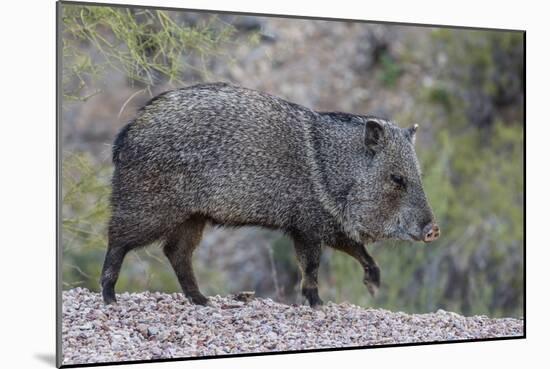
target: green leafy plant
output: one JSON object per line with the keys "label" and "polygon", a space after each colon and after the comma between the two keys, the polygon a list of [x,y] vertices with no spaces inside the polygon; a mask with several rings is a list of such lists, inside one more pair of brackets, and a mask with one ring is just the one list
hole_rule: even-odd
{"label": "green leafy plant", "polygon": [[[63,96],[65,101],[84,101],[97,94],[99,90],[88,91],[91,80],[103,79],[106,66],[117,71],[134,82],[142,84],[148,89],[155,85],[159,76],[166,78],[169,83],[183,84],[182,76],[184,72],[189,70],[198,74],[204,79],[208,79],[209,71],[206,65],[208,59],[220,55],[219,46],[228,42],[235,30],[232,26],[212,17],[206,22],[192,26],[186,25],[184,21],[175,21],[175,16],[166,11],[96,6],[64,6],[62,17],[63,32],[62,36],[63,64]],[[92,52],[96,57],[93,63],[90,56]],[[222,57],[229,58],[229,54]]]}
{"label": "green leafy plant", "polygon": [[395,86],[399,78],[403,72],[402,68],[396,60],[388,54],[384,53],[381,57],[380,61],[381,63],[381,69],[380,80],[385,86],[390,88]]}

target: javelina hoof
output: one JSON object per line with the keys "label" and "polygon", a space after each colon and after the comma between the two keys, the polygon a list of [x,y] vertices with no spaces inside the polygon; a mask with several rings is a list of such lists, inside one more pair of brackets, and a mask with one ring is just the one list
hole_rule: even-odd
{"label": "javelina hoof", "polygon": [[379,287],[372,284],[366,284],[367,289],[369,293],[372,297],[376,297],[376,296],[378,292]]}
{"label": "javelina hoof", "polygon": [[108,305],[117,303],[117,302],[114,291],[110,291],[109,289],[103,289],[102,292],[103,300],[105,305]]}
{"label": "javelina hoof", "polygon": [[316,297],[318,298],[312,301],[309,301],[310,307],[313,309],[319,309],[323,306],[324,302],[318,297]]}
{"label": "javelina hoof", "polygon": [[321,310],[324,304],[324,302],[323,301],[319,299],[318,302],[312,305],[310,305],[311,308],[315,310]]}
{"label": "javelina hoof", "polygon": [[375,297],[379,288],[380,284],[380,271],[377,265],[373,265],[366,269],[365,268],[365,272],[363,282],[366,286],[371,296]]}
{"label": "javelina hoof", "polygon": [[317,289],[305,288],[307,289],[303,289],[303,295],[306,299],[310,306],[310,307],[314,308],[319,307],[323,305],[323,301],[319,297]]}
{"label": "javelina hoof", "polygon": [[190,301],[192,303],[196,305],[200,305],[204,306],[209,305],[209,299],[203,295],[199,292],[197,293],[195,293],[187,295],[187,297]]}

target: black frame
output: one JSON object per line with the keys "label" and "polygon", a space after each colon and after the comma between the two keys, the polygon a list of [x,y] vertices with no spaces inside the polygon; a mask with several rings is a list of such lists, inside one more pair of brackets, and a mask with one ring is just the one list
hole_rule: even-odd
{"label": "black frame", "polygon": [[[350,19],[282,14],[273,14],[231,11],[154,6],[109,3],[57,0],[56,5],[56,165],[56,368],[90,367],[112,365],[123,365],[145,363],[165,362],[258,356],[355,350],[362,349],[402,347],[475,342],[482,342],[526,339],[527,324],[526,283],[526,124],[526,107],[527,103],[526,92],[526,30],[447,25],[367,20],[363,19]],[[352,22],[420,27],[430,27],[471,30],[513,32],[519,32],[523,34],[523,91],[524,95],[523,122],[524,137],[523,142],[523,231],[523,255],[524,259],[523,270],[523,317],[524,327],[522,336],[499,337],[489,338],[392,344],[315,349],[235,354],[143,360],[136,360],[62,365],[62,345],[61,341],[62,321],[62,272],[61,221],[61,119],[61,111],[62,91],[61,87],[62,59],[60,44],[62,33],[60,18],[61,14],[61,5],[99,6],[161,10],[170,11],[182,11],[250,16],[312,20]]]}

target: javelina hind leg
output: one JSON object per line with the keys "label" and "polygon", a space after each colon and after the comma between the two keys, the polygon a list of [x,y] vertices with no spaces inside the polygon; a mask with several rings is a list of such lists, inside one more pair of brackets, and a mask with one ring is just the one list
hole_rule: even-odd
{"label": "javelina hind leg", "polygon": [[375,261],[367,251],[365,245],[349,239],[345,239],[330,246],[340,251],[347,253],[358,261],[364,269],[364,277],[363,281],[371,295],[374,296],[379,288],[380,282],[380,271]]}
{"label": "javelina hind leg", "polygon": [[205,223],[205,219],[200,217],[193,217],[188,220],[171,235],[166,240],[164,247],[164,252],[171,264],[176,274],[182,289],[187,298],[194,304],[203,305],[207,305],[208,299],[199,290],[193,270],[192,263],[192,256],[193,252],[200,242]]}
{"label": "javelina hind leg", "polygon": [[111,219],[109,224],[108,239],[108,248],[105,257],[100,282],[102,289],[102,293],[105,304],[116,303],[115,291],[115,287],[124,258],[127,253],[134,249],[148,244],[154,241],[158,238],[158,233],[154,231],[154,228],[141,227],[139,222],[133,222],[123,221],[124,217],[116,216],[117,212],[115,210],[115,214]]}
{"label": "javelina hind leg", "polygon": [[102,294],[105,305],[106,304],[116,303],[115,290],[115,285],[117,281],[124,257],[130,249],[123,244],[120,244],[109,239],[109,245],[104,262],[100,281],[102,288]]}
{"label": "javelina hind leg", "polygon": [[316,307],[322,305],[323,303],[318,294],[318,272],[322,248],[320,242],[300,237],[294,237],[294,244],[297,257],[302,274],[301,288],[302,294],[307,300],[311,307]]}
{"label": "javelina hind leg", "polygon": [[115,287],[124,258],[127,253],[132,250],[149,244],[159,238],[159,234],[155,222],[150,222],[149,227],[138,220],[127,218],[128,211],[119,207],[115,207],[109,224],[108,237],[108,247],[103,266],[100,283],[102,287],[102,293],[104,302],[108,304],[116,302],[115,291]]}

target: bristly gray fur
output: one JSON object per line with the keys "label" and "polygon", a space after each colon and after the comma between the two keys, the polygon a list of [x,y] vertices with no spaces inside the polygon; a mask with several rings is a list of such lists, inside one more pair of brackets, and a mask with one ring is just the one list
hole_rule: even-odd
{"label": "bristly gray fur", "polygon": [[367,242],[388,238],[419,240],[427,224],[434,221],[422,187],[419,165],[413,147],[415,130],[402,129],[386,119],[335,112],[318,112],[265,93],[221,83],[192,86],[167,92],[156,97],[140,110],[135,119],[120,131],[113,148],[112,215],[109,227],[109,247],[105,261],[102,283],[106,302],[114,301],[114,288],[122,260],[127,251],[162,239],[165,243],[165,252],[172,263],[184,291],[196,303],[208,301],[198,291],[190,262],[192,251],[198,243],[205,222],[226,225],[256,225],[282,230],[294,239],[299,262],[303,272],[302,290],[311,305],[319,304],[316,277],[321,245],[333,247],[354,256],[364,266],[367,285],[378,286],[378,268],[364,247]]}

